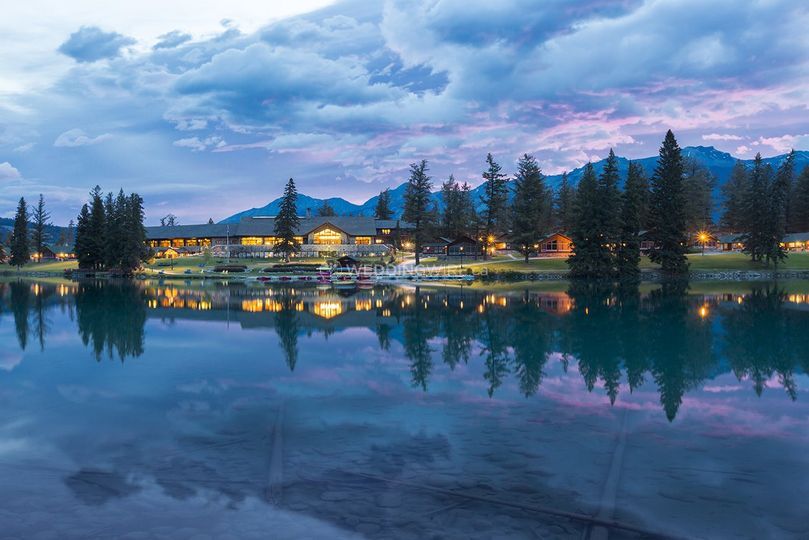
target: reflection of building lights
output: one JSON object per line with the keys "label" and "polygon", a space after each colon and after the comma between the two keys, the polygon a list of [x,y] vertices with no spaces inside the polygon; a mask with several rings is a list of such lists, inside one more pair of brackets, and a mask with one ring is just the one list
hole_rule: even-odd
{"label": "reflection of building lights", "polygon": [[700,307],[699,312],[699,316],[704,319],[704,318],[708,317],[709,313],[709,311],[708,306],[704,305]]}
{"label": "reflection of building lights", "polygon": [[372,309],[372,303],[370,299],[356,299],[354,307],[355,311],[368,311]]}
{"label": "reflection of building lights", "polygon": [[328,319],[332,318],[342,313],[342,305],[340,302],[332,301],[326,301],[320,302],[314,304],[313,310],[315,314],[323,318]]}

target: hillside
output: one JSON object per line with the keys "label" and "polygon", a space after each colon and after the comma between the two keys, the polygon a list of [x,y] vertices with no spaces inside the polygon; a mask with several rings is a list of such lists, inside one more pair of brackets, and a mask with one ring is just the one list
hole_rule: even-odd
{"label": "hillside", "polygon": [[[13,228],[13,224],[14,220],[10,218],[0,218],[0,240],[5,240],[6,238],[11,232]],[[46,228],[47,233],[51,242],[49,243],[55,243],[62,235],[66,228],[53,225],[48,225]],[[32,226],[29,223],[29,228]]]}
{"label": "hillside", "polygon": [[[717,187],[715,195],[718,203],[721,187],[728,179],[736,159],[731,154],[720,151],[710,146],[697,146],[683,148],[683,154],[696,160],[708,168],[717,179]],[[349,215],[372,216],[377,202],[376,195],[360,205],[352,203],[341,198],[326,199],[339,215]],[[270,216],[277,215],[281,199],[280,197],[261,207],[240,212],[221,221],[221,223],[230,223],[237,222],[244,217],[259,215]],[[324,201],[302,194],[298,198],[299,213],[304,216],[308,209],[314,214]],[[398,215],[403,209],[406,184],[391,189],[391,206]],[[796,151],[796,172],[809,165],[809,151]],[[634,160],[642,165],[648,176],[652,174],[657,161],[657,156]],[[584,166],[569,172],[568,176],[573,185],[577,184],[583,174]],[[784,154],[763,159],[764,162],[776,167],[786,158]],[[628,167],[629,159],[618,157],[620,176],[625,177]],[[552,175],[547,177],[548,185],[554,188],[558,187],[562,175]],[[473,199],[479,207],[483,188],[479,186],[472,190]],[[603,169],[605,158],[593,164],[598,174]],[[433,195],[433,201],[442,208],[440,193],[436,191]],[[753,160],[741,160],[747,164],[751,164]],[[436,188],[441,181],[435,180]]]}

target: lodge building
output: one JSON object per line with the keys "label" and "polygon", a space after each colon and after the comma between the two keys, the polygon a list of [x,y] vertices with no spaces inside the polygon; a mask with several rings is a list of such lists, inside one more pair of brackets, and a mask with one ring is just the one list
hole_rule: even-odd
{"label": "lodge building", "polygon": [[[244,258],[255,257],[259,258],[272,257],[276,242],[274,217],[248,217],[237,223],[146,227],[147,243],[159,257],[170,257],[179,255],[201,253],[206,247],[216,256],[227,255]],[[300,248],[297,256],[308,257],[322,257],[346,255],[361,256],[387,256],[397,245],[408,242],[413,227],[408,223],[397,220],[378,220],[372,217],[350,216],[330,216],[326,217],[301,217],[295,239]]]}

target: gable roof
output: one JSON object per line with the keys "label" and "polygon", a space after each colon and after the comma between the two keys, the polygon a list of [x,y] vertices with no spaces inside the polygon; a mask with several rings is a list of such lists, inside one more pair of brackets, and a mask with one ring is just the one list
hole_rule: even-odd
{"label": "gable roof", "polygon": [[787,243],[792,242],[809,242],[809,232],[802,232],[798,233],[791,233],[784,236],[783,242]]}

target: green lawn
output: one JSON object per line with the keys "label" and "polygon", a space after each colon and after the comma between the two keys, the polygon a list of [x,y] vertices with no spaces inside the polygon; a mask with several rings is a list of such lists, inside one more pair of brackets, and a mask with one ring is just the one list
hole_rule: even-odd
{"label": "green lawn", "polygon": [[[36,263],[32,262],[25,265],[21,268],[21,272],[63,272],[64,270],[77,268],[77,263],[74,259],[73,261],[61,261]],[[16,267],[4,265],[0,270],[6,270],[12,272],[16,272]]]}

